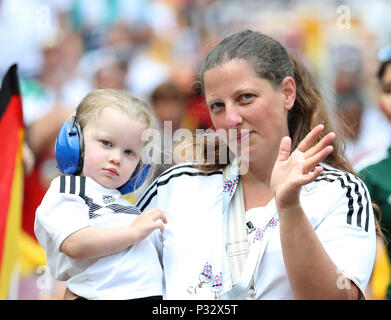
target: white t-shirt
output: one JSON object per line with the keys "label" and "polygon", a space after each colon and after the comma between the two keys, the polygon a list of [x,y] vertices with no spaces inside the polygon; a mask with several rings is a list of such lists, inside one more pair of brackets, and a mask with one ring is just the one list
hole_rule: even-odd
{"label": "white t-shirt", "polygon": [[[142,211],[150,207],[158,207],[166,213],[168,221],[164,233],[153,233],[154,240],[164,267],[165,299],[198,299],[197,295],[190,295],[188,289],[199,283],[199,275],[204,263],[210,256],[211,241],[215,240],[214,235],[217,221],[212,218],[222,207],[222,194],[223,188],[222,171],[202,172],[194,168],[189,164],[180,164],[166,171],[155,181],[139,200],[137,204]],[[373,212],[369,195],[364,184],[353,175],[323,164],[325,173],[314,182],[302,188],[301,197],[302,206],[325,249],[340,271],[357,284],[363,293],[369,280],[374,262],[376,246],[376,237]],[[283,261],[278,223],[272,225],[272,232],[263,257],[255,275],[256,299],[294,299],[291,290]],[[267,206],[248,210],[246,214],[247,222],[251,220],[253,232],[249,234],[250,247],[259,232],[270,222],[264,219],[262,212],[270,211],[277,212],[273,202]],[[230,289],[231,281],[228,270],[227,259],[223,259],[223,293]],[[335,284],[342,288],[346,284],[341,276],[341,282]]]}
{"label": "white t-shirt", "polygon": [[35,233],[39,242],[46,251],[48,267],[56,279],[66,281],[69,289],[76,294],[87,299],[131,299],[158,295],[162,295],[162,272],[157,253],[149,238],[139,242],[124,250],[99,258],[75,260],[60,251],[61,243],[71,234],[88,226],[93,226],[103,228],[110,227],[127,226],[131,224],[140,212],[137,208],[123,198],[118,190],[106,189],[89,177],[69,176],[61,176],[54,179],[36,212],[35,227]]}

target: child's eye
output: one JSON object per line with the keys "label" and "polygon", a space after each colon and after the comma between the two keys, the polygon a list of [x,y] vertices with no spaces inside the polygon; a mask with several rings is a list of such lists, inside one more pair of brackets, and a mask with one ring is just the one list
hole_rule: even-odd
{"label": "child's eye", "polygon": [[131,150],[125,150],[125,154],[130,156],[134,155],[134,152]]}
{"label": "child's eye", "polygon": [[105,140],[101,140],[102,145],[105,147],[111,147],[112,145],[110,141]]}

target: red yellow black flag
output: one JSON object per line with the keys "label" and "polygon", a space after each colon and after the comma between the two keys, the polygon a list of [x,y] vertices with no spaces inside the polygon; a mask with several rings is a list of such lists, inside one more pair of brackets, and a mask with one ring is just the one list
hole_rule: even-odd
{"label": "red yellow black flag", "polygon": [[20,256],[19,242],[21,227],[23,195],[23,175],[22,152],[22,145],[24,138],[24,127],[22,106],[22,102],[18,86],[17,65],[15,64],[10,67],[3,79],[0,90],[0,162],[1,166],[0,171],[0,299],[7,299],[12,275],[19,260]]}

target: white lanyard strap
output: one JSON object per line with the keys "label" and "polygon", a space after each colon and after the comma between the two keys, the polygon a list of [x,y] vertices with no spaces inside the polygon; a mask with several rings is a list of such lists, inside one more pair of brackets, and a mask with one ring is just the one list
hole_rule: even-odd
{"label": "white lanyard strap", "polygon": [[226,248],[230,269],[232,283],[235,284],[239,281],[249,250],[248,238],[245,226],[246,221],[245,218],[245,212],[242,188],[242,182],[240,179],[237,188],[229,207],[228,216],[228,225],[224,226],[224,229],[227,234]]}
{"label": "white lanyard strap", "polygon": [[220,300],[250,299],[255,298],[255,293],[254,278],[257,269],[261,261],[273,230],[279,221],[276,217],[277,213],[275,212],[265,227],[262,231],[262,239],[255,241],[253,245],[250,247],[250,251],[248,255],[243,269],[241,275],[239,282],[234,285],[233,288],[219,297]]}

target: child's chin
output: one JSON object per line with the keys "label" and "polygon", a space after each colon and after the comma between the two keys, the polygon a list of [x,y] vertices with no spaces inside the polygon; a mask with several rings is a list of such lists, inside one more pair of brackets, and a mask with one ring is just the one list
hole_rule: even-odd
{"label": "child's chin", "polygon": [[118,183],[114,183],[111,181],[102,181],[98,183],[100,184],[100,185],[107,189],[116,189],[122,186],[123,184],[118,185]]}

